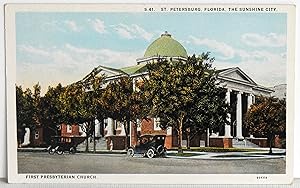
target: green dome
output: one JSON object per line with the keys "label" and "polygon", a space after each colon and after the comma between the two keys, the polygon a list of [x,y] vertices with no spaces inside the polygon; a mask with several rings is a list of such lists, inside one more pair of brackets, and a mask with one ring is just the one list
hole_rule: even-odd
{"label": "green dome", "polygon": [[149,45],[144,55],[145,58],[155,56],[155,57],[159,56],[176,57],[183,57],[187,58],[187,53],[184,47],[177,41],[173,39],[169,33],[165,32],[165,33],[161,35],[161,37],[157,39]]}

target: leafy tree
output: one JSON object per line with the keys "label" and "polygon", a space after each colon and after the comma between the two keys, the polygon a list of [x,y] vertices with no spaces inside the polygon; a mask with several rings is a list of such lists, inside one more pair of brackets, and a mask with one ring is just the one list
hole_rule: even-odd
{"label": "leafy tree", "polygon": [[32,94],[31,90],[27,88],[24,92],[21,86],[16,86],[16,108],[18,136],[18,144],[20,144],[25,140],[23,140],[25,132],[25,128],[28,127],[32,129],[32,127],[34,124],[33,118],[32,118],[34,113],[33,108],[33,103]]}
{"label": "leafy tree", "polygon": [[[227,116],[227,106],[225,102],[225,95],[222,90],[218,88],[218,84],[216,82],[216,72],[212,67],[212,63],[214,59],[209,57],[209,53],[203,53],[200,57],[193,56],[188,58],[187,62],[161,60],[148,64],[149,75],[149,79],[146,83],[148,92],[148,102],[152,105],[151,114],[155,117],[160,117],[163,129],[169,126],[173,127],[178,132],[178,152],[182,152],[182,140],[183,128],[193,127],[197,127],[201,130],[212,127],[215,128],[221,125],[223,126]],[[193,122],[184,127],[184,122]]]}
{"label": "leafy tree", "polygon": [[125,148],[127,148],[128,142],[128,138],[130,122],[131,118],[130,103],[130,99],[133,92],[132,81],[129,77],[126,76],[119,79],[115,80],[108,84],[106,88],[105,89],[102,100],[105,107],[107,111],[108,117],[112,117],[116,120],[123,123],[124,125],[126,135]]}
{"label": "leafy tree", "polygon": [[32,99],[33,101],[33,118],[32,116],[35,125],[37,126],[41,126],[42,112],[43,110],[41,106],[41,86],[39,84],[35,84],[33,87]]}
{"label": "leafy tree", "polygon": [[100,116],[100,112],[101,106],[99,106],[99,102],[101,97],[101,84],[104,77],[98,77],[94,76],[84,81],[77,82],[68,86],[66,86],[64,90],[59,97],[60,103],[60,114],[61,112],[63,122],[72,124],[76,124],[81,125],[82,129],[86,134],[86,151],[88,151],[88,138],[92,136],[95,128],[95,118]]}
{"label": "leafy tree", "polygon": [[102,123],[101,125],[103,126],[103,121],[106,117],[106,110],[104,107],[102,99],[103,94],[104,90],[102,87],[103,87],[103,82],[105,78],[105,75],[101,74],[101,75],[98,74],[97,69],[94,69],[88,76],[88,78],[83,81],[83,84],[86,91],[86,96],[85,94],[86,99],[88,99],[90,115],[92,117],[94,117],[92,124],[91,130],[93,134],[93,147],[94,147],[93,151],[96,152],[95,131],[95,119]]}
{"label": "leafy tree", "polygon": [[286,102],[284,99],[280,99],[272,97],[265,97],[261,96],[256,99],[257,103],[253,104],[246,114],[245,119],[245,126],[249,131],[253,135],[266,137],[268,138],[270,150],[269,151],[270,155],[272,152],[272,145],[275,135],[285,136],[286,128]]}
{"label": "leafy tree", "polygon": [[[220,87],[216,79],[216,71],[212,71],[208,76],[203,78],[204,80],[203,85],[199,85],[199,92],[197,92],[197,96],[194,100],[194,105],[191,107],[187,117],[186,123],[183,130],[187,130],[186,132],[188,136],[191,139],[198,134],[204,133],[207,129],[219,132],[223,129],[225,124],[229,123],[227,119],[227,115],[229,112],[229,106],[226,102],[226,92],[224,88]],[[189,144],[189,138],[188,142]]]}
{"label": "leafy tree", "polygon": [[17,117],[18,139],[18,143],[23,142],[23,138],[25,133],[25,128],[28,127],[32,132],[36,127],[37,126],[41,126],[42,111],[40,103],[41,98],[40,93],[40,88],[39,84],[35,84],[33,88],[33,92],[28,88],[24,91],[23,91],[21,86],[16,86],[16,107]]}
{"label": "leafy tree", "polygon": [[41,120],[42,124],[44,127],[45,142],[49,144],[50,144],[51,139],[49,138],[54,135],[58,135],[58,124],[59,126],[62,122],[63,124],[62,117],[62,116],[60,112],[60,106],[61,108],[59,97],[64,90],[64,89],[61,84],[59,84],[55,87],[51,87],[49,86],[47,91],[46,93],[41,99],[42,118]]}

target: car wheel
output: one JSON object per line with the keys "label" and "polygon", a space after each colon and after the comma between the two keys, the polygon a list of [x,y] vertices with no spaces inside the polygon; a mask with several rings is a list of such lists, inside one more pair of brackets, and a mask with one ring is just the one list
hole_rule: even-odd
{"label": "car wheel", "polygon": [[161,156],[162,155],[164,151],[164,147],[161,145],[160,144],[157,148],[157,153]]}
{"label": "car wheel", "polygon": [[133,157],[134,155],[134,150],[131,148],[129,148],[127,152],[127,156],[129,157]]}
{"label": "car wheel", "polygon": [[70,154],[75,154],[76,152],[76,148],[72,147],[71,147],[69,151]]}
{"label": "car wheel", "polygon": [[52,155],[55,153],[55,148],[50,148],[48,151],[49,154]]}
{"label": "car wheel", "polygon": [[62,155],[64,153],[63,149],[59,147],[56,152],[58,155]]}
{"label": "car wheel", "polygon": [[167,148],[165,146],[162,154],[162,157],[166,157],[167,155]]}
{"label": "car wheel", "polygon": [[149,149],[148,149],[146,154],[148,158],[153,158],[155,155],[155,151],[151,148]]}

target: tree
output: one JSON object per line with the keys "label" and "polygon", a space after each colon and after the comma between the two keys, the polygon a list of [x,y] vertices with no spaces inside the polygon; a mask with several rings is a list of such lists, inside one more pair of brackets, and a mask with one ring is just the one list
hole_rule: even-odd
{"label": "tree", "polygon": [[125,148],[127,148],[128,142],[128,137],[130,124],[131,116],[131,100],[133,92],[133,86],[132,81],[129,77],[125,76],[113,81],[107,85],[104,92],[102,100],[105,108],[107,112],[108,117],[112,117],[116,120],[123,123],[124,125],[126,135]]}
{"label": "tree", "polygon": [[[102,90],[101,86],[104,78],[103,76],[97,76],[92,72],[89,76],[89,78],[82,81],[77,82],[73,84],[66,86],[63,92],[59,95],[60,112],[62,116],[62,121],[66,123],[76,124],[81,126],[86,135],[86,151],[88,151],[88,138],[92,136],[95,130],[95,119],[100,117],[103,118],[101,110],[103,109],[101,106],[101,97]],[[95,144],[94,146],[94,152],[95,150]]]}
{"label": "tree", "polygon": [[267,137],[269,142],[269,149],[270,147],[269,153],[272,154],[272,144],[276,134],[277,135],[284,136],[286,131],[286,102],[284,99],[280,99],[272,97],[265,97],[261,96],[256,99],[257,103],[253,104],[246,114],[245,119],[245,126],[249,131],[252,135]]}
{"label": "tree", "polygon": [[93,126],[92,125],[93,141],[93,151],[96,152],[96,147],[95,136],[96,138],[95,131],[95,119],[98,119],[99,122],[103,122],[104,118],[106,118],[106,110],[104,107],[102,99],[104,89],[102,88],[104,79],[105,79],[105,75],[103,74],[96,76],[99,72],[95,69],[94,69],[83,82],[86,92],[90,95],[86,95],[86,97],[89,97],[89,101],[90,105],[89,104],[90,110],[90,115],[94,117]]}
{"label": "tree", "polygon": [[195,135],[204,133],[207,129],[219,132],[223,129],[225,124],[229,123],[227,119],[227,116],[229,112],[229,106],[226,102],[226,93],[225,89],[220,86],[216,79],[216,71],[212,71],[210,75],[204,78],[204,84],[199,86],[199,92],[197,92],[197,96],[194,100],[194,105],[191,107],[187,117],[187,121],[185,125],[183,130],[187,130],[186,132],[188,136],[188,144],[190,139],[192,139]]}
{"label": "tree", "polygon": [[23,140],[25,132],[25,128],[28,127],[32,129],[34,122],[32,117],[34,112],[33,109],[33,103],[32,94],[31,90],[27,88],[24,92],[21,86],[16,86],[16,112],[17,120],[18,140],[18,144],[20,144],[25,140]]}
{"label": "tree", "polygon": [[193,56],[188,58],[186,62],[161,60],[148,64],[149,76],[149,80],[146,82],[148,91],[148,102],[151,103],[152,108],[150,112],[154,117],[159,117],[163,128],[170,126],[176,130],[178,134],[178,152],[182,152],[182,138],[184,123],[189,121],[194,123],[193,125],[201,129],[212,127],[214,128],[221,125],[223,126],[227,116],[227,106],[225,100],[225,95],[216,82],[216,71],[211,67],[214,59],[209,57],[209,53],[203,53],[200,57]]}
{"label": "tree", "polygon": [[50,144],[51,140],[51,136],[56,135],[58,135],[58,124],[59,126],[62,122],[63,124],[62,116],[60,112],[60,108],[61,106],[60,102],[59,97],[62,93],[64,89],[61,84],[59,84],[55,87],[51,87],[49,86],[47,91],[45,95],[41,98],[41,102],[42,116],[41,121],[44,128],[45,142],[49,144]]}
{"label": "tree", "polygon": [[33,86],[33,92],[28,88],[24,91],[23,91],[21,86],[16,86],[16,101],[17,117],[18,139],[18,143],[22,142],[25,132],[24,132],[26,127],[30,128],[30,130],[35,130],[36,126],[41,126],[42,111],[41,106],[41,101],[40,103],[41,98],[40,91],[41,87],[37,84]]}
{"label": "tree", "polygon": [[60,103],[60,112],[62,116],[62,122],[69,124],[73,125],[71,124],[81,125],[84,127],[83,130],[86,134],[86,151],[88,151],[88,139],[91,135],[91,131],[92,123],[94,119],[93,115],[89,109],[89,105],[91,104],[89,96],[90,94],[85,92],[85,90],[82,83],[76,83],[65,87],[64,92],[61,93],[59,97]]}

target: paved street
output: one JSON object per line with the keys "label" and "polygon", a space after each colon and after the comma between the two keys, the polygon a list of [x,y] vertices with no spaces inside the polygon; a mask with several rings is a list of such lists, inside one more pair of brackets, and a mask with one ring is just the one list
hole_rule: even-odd
{"label": "paved street", "polygon": [[158,158],[149,159],[147,158],[137,157],[129,158],[122,154],[86,154],[80,153],[73,155],[66,154],[62,155],[50,155],[46,153],[36,152],[18,152],[18,163],[19,173],[96,173],[130,173],[163,174],[193,174],[191,173],[200,174],[242,174],[240,173],[254,174],[258,173],[262,174],[285,173],[285,159],[268,159],[246,160],[210,160],[188,159]]}

